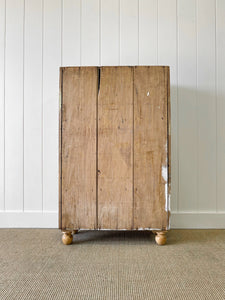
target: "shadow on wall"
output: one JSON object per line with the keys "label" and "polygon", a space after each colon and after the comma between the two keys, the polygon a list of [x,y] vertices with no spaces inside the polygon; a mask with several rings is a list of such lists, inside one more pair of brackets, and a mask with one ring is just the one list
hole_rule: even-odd
{"label": "shadow on wall", "polygon": [[225,123],[224,119],[225,107],[225,98],[222,94],[218,94],[209,87],[203,90],[196,88],[192,88],[171,86],[171,145],[172,199],[171,207],[172,211],[180,210],[181,211],[193,211],[197,210],[206,211],[215,211],[217,206],[217,200],[215,196],[217,192],[217,188],[222,189],[225,197],[225,189],[220,186],[220,174],[225,175]]}

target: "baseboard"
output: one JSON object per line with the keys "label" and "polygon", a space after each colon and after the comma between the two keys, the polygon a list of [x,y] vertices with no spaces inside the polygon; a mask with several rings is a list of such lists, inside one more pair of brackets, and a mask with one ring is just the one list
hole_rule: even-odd
{"label": "baseboard", "polygon": [[56,211],[44,211],[46,212],[38,211],[27,211],[23,212],[17,211],[1,211],[0,214],[0,228],[58,228],[58,212]]}
{"label": "baseboard", "polygon": [[[44,211],[46,212],[38,211],[24,211],[26,212],[18,211],[0,211],[0,228],[58,228],[58,211]],[[219,228],[225,229],[225,212],[187,212],[172,212],[170,225],[171,229],[221,229]]]}
{"label": "baseboard", "polygon": [[171,215],[171,221],[170,226],[172,230],[174,228],[179,229],[225,229],[225,212],[172,212]]}

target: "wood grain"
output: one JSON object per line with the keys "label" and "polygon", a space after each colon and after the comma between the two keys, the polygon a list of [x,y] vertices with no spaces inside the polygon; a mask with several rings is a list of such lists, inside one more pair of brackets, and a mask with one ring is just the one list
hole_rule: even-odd
{"label": "wood grain", "polygon": [[130,67],[101,67],[100,88],[98,102],[98,194],[98,221],[99,228],[118,229],[132,229],[133,199],[133,148],[133,69]]}
{"label": "wood grain", "polygon": [[170,171],[170,90],[169,67],[75,67],[73,68],[61,68],[61,89],[62,99],[59,146],[61,150],[59,166],[62,176],[60,180],[59,221],[59,228],[72,230],[81,228],[88,229],[153,229],[164,230],[168,229],[169,219]]}
{"label": "wood grain", "polygon": [[163,229],[167,228],[167,220],[168,213],[165,208],[168,195],[167,194],[168,161],[167,154],[167,126],[168,128],[167,119],[168,115],[167,111],[168,83],[168,67],[135,67],[134,70],[134,228],[150,228]]}
{"label": "wood grain", "polygon": [[96,226],[96,106],[97,96],[98,78],[97,67],[82,68],[78,67],[76,68],[64,68],[63,73],[62,125],[62,217],[62,229],[68,228],[75,229],[83,228],[86,229],[94,229]]}

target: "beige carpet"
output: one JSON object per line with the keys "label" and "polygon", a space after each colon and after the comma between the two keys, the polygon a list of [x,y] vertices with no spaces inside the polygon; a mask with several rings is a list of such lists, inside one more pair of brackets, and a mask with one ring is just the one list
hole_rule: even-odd
{"label": "beige carpet", "polygon": [[99,299],[196,299],[225,299],[225,230],[171,230],[168,234],[168,244],[164,246],[157,246],[154,241],[154,236],[149,232],[123,232],[107,231],[81,232],[74,236],[74,244],[65,247],[61,242],[61,231],[54,229],[0,229],[0,299]]}

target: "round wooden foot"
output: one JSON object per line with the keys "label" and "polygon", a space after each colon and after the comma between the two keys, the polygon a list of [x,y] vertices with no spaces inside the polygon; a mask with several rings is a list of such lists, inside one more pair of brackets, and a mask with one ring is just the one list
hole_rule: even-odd
{"label": "round wooden foot", "polygon": [[62,240],[63,244],[68,245],[70,245],[71,244],[73,240],[73,236],[71,231],[64,231],[63,233]]}
{"label": "round wooden foot", "polygon": [[155,240],[158,245],[165,245],[166,243],[166,231],[162,231],[160,232],[156,232]]}

